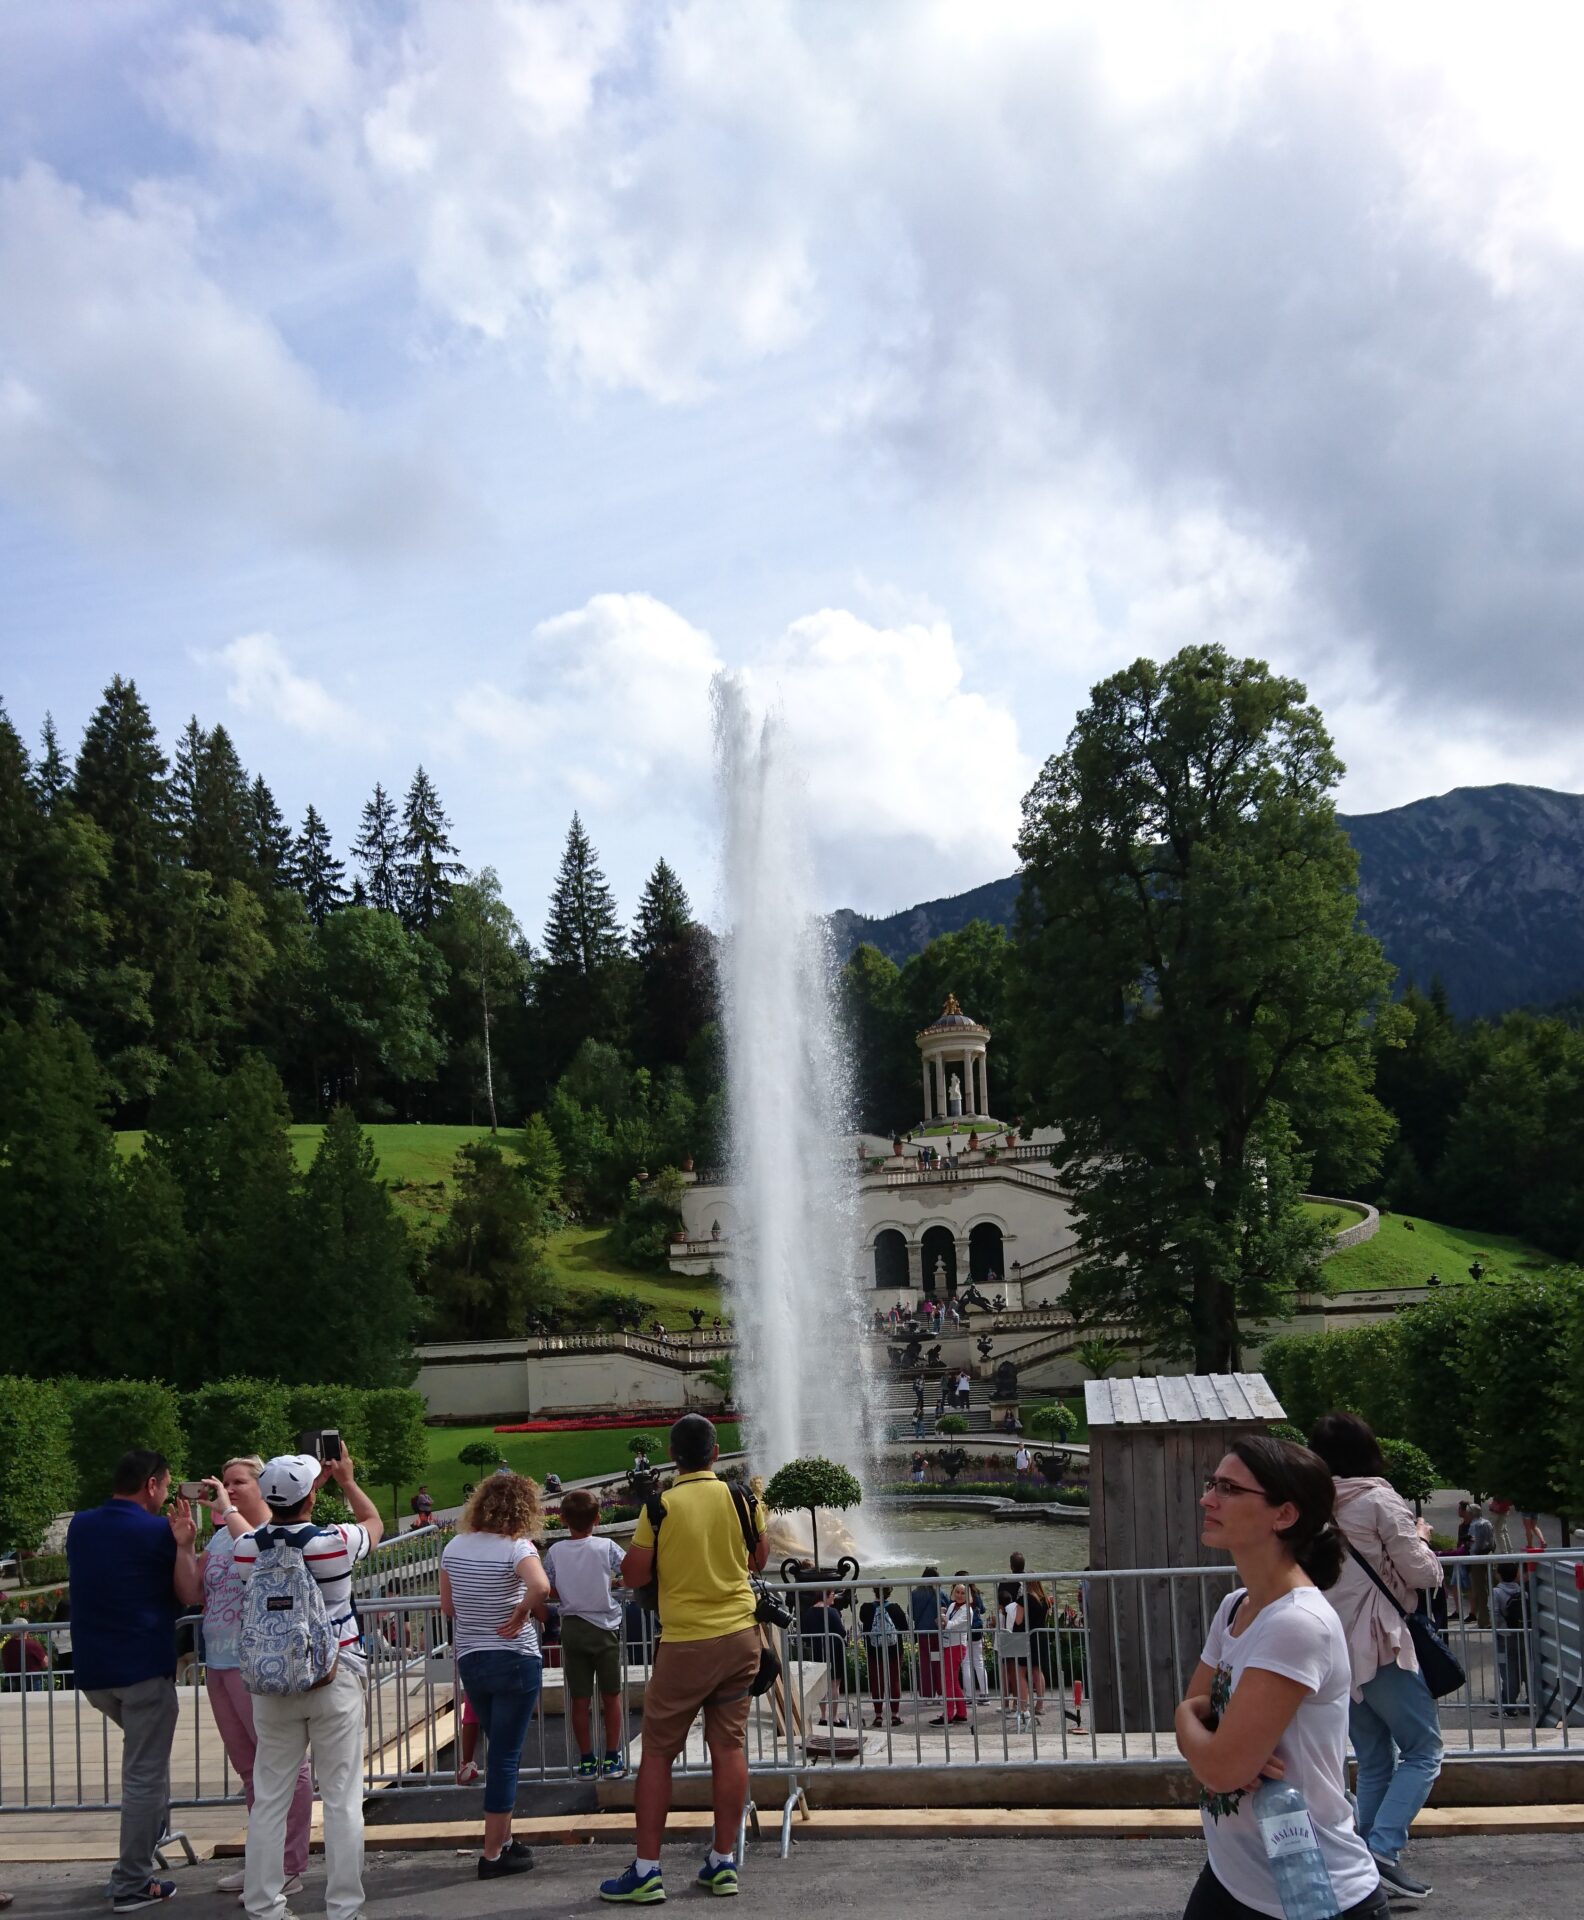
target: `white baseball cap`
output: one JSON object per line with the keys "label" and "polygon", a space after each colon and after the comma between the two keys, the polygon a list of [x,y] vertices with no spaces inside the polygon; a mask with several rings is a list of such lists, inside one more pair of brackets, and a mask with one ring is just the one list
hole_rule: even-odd
{"label": "white baseball cap", "polygon": [[322,1464],[315,1456],[299,1453],[274,1457],[266,1463],[259,1477],[259,1489],[266,1502],[272,1506],[290,1508],[299,1505],[318,1484]]}

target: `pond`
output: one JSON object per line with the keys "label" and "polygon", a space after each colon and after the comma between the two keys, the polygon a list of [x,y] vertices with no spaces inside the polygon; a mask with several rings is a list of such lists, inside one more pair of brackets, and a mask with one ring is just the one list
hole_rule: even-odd
{"label": "pond", "polygon": [[974,1574],[1004,1575],[1011,1552],[1022,1551],[1030,1574],[1080,1571],[1088,1564],[1089,1538],[1087,1525],[1053,1523],[1030,1516],[967,1511],[943,1511],[934,1502],[920,1502],[910,1505],[873,1509],[865,1518],[879,1536],[864,1564],[864,1571],[916,1578],[925,1564],[933,1564],[948,1574],[962,1567]]}

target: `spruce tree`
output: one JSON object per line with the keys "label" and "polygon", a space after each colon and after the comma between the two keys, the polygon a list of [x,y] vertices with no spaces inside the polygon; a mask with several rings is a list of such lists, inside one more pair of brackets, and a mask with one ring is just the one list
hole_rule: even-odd
{"label": "spruce tree", "polygon": [[614,899],[579,815],[573,814],[546,922],[544,958],[536,977],[536,996],[550,1052],[560,1065],[570,1060],[586,1037],[618,1044],[624,1036],[630,981],[630,965]]}
{"label": "spruce tree", "polygon": [[41,750],[33,770],[33,785],[40,809],[46,816],[53,816],[70,791],[71,769],[60,747],[52,715],[47,711],[41,732]]}
{"label": "spruce tree", "polygon": [[414,1374],[411,1345],[420,1309],[413,1283],[413,1248],[389,1192],[381,1180],[374,1150],[348,1106],[333,1108],[304,1185],[301,1204],[300,1267],[315,1303],[315,1339],[303,1346],[293,1378],[329,1378],[363,1388],[408,1385]]}
{"label": "spruce tree", "polygon": [[640,1056],[650,1066],[681,1065],[696,1034],[715,1016],[713,948],[707,930],[693,921],[688,896],[673,868],[662,858],[657,861],[641,896],[633,937],[633,955],[638,967],[641,1016],[637,1045]]}
{"label": "spruce tree", "polygon": [[249,795],[250,854],[255,882],[261,893],[293,885],[293,843],[290,829],[268,785],[260,774],[253,781]]}
{"label": "spruce tree", "polygon": [[329,830],[311,803],[305,814],[302,828],[293,847],[292,870],[295,884],[304,901],[310,921],[320,928],[330,914],[347,902],[348,894],[344,881],[344,864],[334,857]]}
{"label": "spruce tree", "polygon": [[102,831],[104,868],[99,897],[108,939],[108,992],[89,1018],[96,1052],[123,1097],[134,1097],[150,1089],[161,1067],[153,1042],[152,988],[171,942],[172,884],[180,878],[167,789],[167,766],[150,716],[133,682],[115,676],[88,724],[76,760],[71,789],[72,808]]}
{"label": "spruce tree", "polygon": [[218,724],[205,736],[198,764],[191,816],[183,836],[183,856],[186,866],[209,874],[219,888],[234,880],[251,880],[254,875],[254,801],[246,774],[227,730]]}
{"label": "spruce tree", "polygon": [[395,805],[378,782],[372,796],[363,809],[359,835],[351,850],[363,869],[367,904],[379,911],[398,913],[401,905],[400,839]]}
{"label": "spruce tree", "polygon": [[171,822],[187,864],[196,864],[187,856],[196,821],[208,737],[193,714],[177,739],[167,789]]}
{"label": "spruce tree", "polygon": [[425,932],[432,928],[445,909],[453,885],[464,870],[447,833],[450,826],[434,786],[420,764],[409,787],[404,809],[401,853],[400,902],[404,923],[410,930]]}

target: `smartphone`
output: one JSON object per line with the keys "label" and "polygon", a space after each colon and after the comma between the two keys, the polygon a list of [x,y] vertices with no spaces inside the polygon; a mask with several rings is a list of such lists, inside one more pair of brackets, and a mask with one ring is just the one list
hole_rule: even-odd
{"label": "smartphone", "polygon": [[213,1496],[210,1488],[204,1481],[181,1481],[177,1490],[180,1496],[190,1502],[209,1499]]}
{"label": "smartphone", "polygon": [[298,1434],[298,1450],[322,1461],[332,1461],[342,1457],[342,1447],[339,1431],[335,1429],[303,1430]]}

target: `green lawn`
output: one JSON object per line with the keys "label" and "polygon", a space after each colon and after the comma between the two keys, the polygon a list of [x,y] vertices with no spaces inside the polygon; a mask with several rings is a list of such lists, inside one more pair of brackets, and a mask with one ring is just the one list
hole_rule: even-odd
{"label": "green lawn", "polygon": [[[717,1284],[706,1278],[682,1278],[626,1267],[610,1253],[606,1227],[574,1226],[552,1235],[547,1251],[553,1277],[569,1296],[615,1291],[637,1296],[651,1317],[658,1317],[669,1328],[687,1328],[691,1308],[701,1308],[708,1320],[723,1309]],[[486,1127],[376,1124],[363,1128],[377,1156],[382,1177],[395,1189],[395,1198],[409,1224],[423,1233],[437,1229],[449,1207],[449,1180],[456,1153],[463,1144],[489,1135]],[[315,1155],[323,1129],[319,1124],[300,1124],[288,1129],[297,1164],[306,1170]],[[127,1157],[141,1150],[144,1134],[130,1129],[116,1135],[118,1150]],[[502,1128],[495,1138],[508,1147],[519,1130]]]}
{"label": "green lawn", "polygon": [[[626,1443],[636,1432],[650,1435],[655,1443],[651,1458],[664,1458],[666,1427],[665,1422],[620,1429],[558,1433],[498,1434],[489,1426],[431,1426],[428,1430],[430,1464],[426,1484],[438,1508],[459,1505],[464,1483],[478,1481],[488,1470],[461,1466],[457,1457],[462,1448],[479,1439],[491,1446],[514,1470],[540,1481],[553,1470],[565,1481],[623,1470],[632,1459]],[[717,1427],[722,1452],[735,1451],[739,1444],[738,1426],[728,1422]]]}
{"label": "green lawn", "polygon": [[1341,1232],[1358,1223],[1365,1217],[1363,1208],[1344,1204],[1334,1206],[1315,1201],[1302,1201],[1299,1208],[1306,1216],[1335,1222],[1335,1231]]}
{"label": "green lawn", "polygon": [[[1445,1286],[1465,1282],[1475,1258],[1495,1277],[1555,1265],[1554,1259],[1516,1238],[1437,1224],[1418,1216],[1384,1215],[1375,1237],[1335,1253],[1325,1262],[1325,1277],[1346,1291],[1424,1286],[1433,1271]],[[1404,1222],[1412,1219],[1412,1231]]]}

